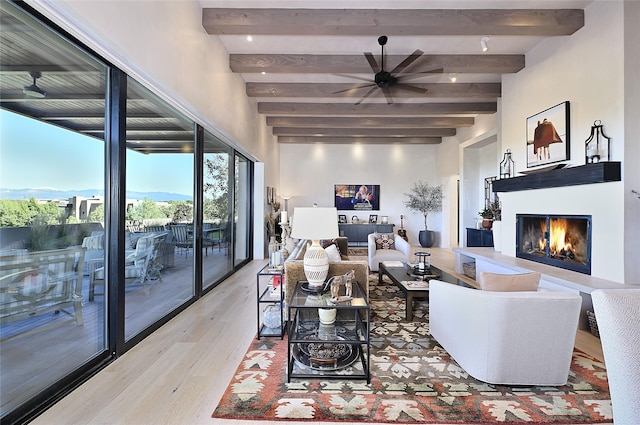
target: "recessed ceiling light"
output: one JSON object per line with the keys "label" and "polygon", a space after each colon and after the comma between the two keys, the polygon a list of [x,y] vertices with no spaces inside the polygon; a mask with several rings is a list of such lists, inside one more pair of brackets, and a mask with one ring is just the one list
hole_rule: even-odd
{"label": "recessed ceiling light", "polygon": [[450,82],[452,82],[453,83],[457,81],[457,77],[456,73],[449,73],[448,77],[449,77]]}
{"label": "recessed ceiling light", "polygon": [[246,40],[250,42],[253,41],[253,37],[250,35],[249,34],[246,38]]}
{"label": "recessed ceiling light", "polygon": [[266,72],[264,71],[261,72],[262,75],[266,75]]}

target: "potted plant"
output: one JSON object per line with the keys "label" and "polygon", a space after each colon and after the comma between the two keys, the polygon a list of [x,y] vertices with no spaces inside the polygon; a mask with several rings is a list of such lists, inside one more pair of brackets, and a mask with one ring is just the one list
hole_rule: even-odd
{"label": "potted plant", "polygon": [[493,217],[494,217],[493,213],[491,209],[487,207],[486,207],[478,213],[482,218],[482,227],[485,229],[491,229],[491,228],[493,224]]}
{"label": "potted plant", "polygon": [[442,185],[435,186],[431,186],[427,183],[418,180],[414,185],[409,193],[404,193],[408,198],[404,203],[406,207],[410,210],[422,213],[424,217],[424,230],[419,231],[419,242],[422,247],[431,247],[435,242],[435,232],[428,230],[427,223],[428,214],[431,212],[437,212],[442,210]]}

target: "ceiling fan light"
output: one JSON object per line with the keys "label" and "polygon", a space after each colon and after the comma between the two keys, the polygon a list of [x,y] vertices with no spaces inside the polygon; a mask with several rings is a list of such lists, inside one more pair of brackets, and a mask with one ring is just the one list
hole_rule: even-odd
{"label": "ceiling fan light", "polygon": [[489,44],[488,46],[489,38],[490,37],[482,37],[480,41],[481,43],[481,47],[483,52],[485,52],[489,50]]}
{"label": "ceiling fan light", "polygon": [[32,85],[23,87],[23,93],[28,96],[35,98],[42,98],[46,97],[46,92],[41,89],[37,86],[37,85],[33,84]]}

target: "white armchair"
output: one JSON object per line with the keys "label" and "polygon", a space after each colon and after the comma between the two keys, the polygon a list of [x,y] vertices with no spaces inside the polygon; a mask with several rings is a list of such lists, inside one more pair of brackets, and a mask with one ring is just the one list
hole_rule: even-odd
{"label": "white armchair", "polygon": [[603,350],[612,404],[614,424],[629,424],[638,423],[638,408],[640,404],[640,289],[602,289],[593,291],[591,295]]}
{"label": "white armchair", "polygon": [[478,290],[431,279],[429,290],[429,332],[465,371],[475,378],[488,383],[520,385],[549,385],[554,386],[566,384],[573,353],[582,298],[577,294],[557,291],[543,291],[499,292]]}
{"label": "white armchair", "polygon": [[398,235],[393,235],[393,247],[381,249],[377,248],[376,240],[381,234],[372,233],[368,235],[368,257],[369,267],[371,271],[377,272],[379,268],[379,263],[385,261],[397,261],[408,262],[410,258],[410,244]]}

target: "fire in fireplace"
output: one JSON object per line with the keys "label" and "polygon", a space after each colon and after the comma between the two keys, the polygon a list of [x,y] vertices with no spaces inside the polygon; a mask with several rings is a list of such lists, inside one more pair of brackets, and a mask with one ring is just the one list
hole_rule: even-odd
{"label": "fire in fireplace", "polygon": [[538,262],[587,274],[591,274],[591,216],[516,214],[517,225],[516,240],[516,256]]}

